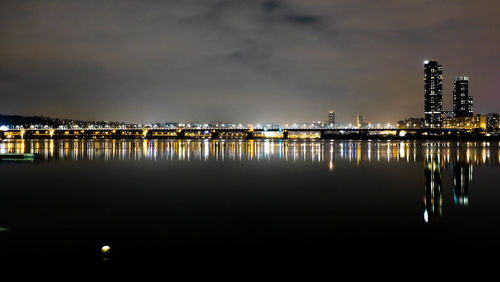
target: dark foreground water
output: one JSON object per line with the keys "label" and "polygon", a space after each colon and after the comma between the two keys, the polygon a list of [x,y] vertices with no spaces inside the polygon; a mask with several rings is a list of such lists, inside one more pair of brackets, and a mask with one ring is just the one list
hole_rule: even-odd
{"label": "dark foreground water", "polygon": [[[423,268],[448,262],[459,266],[492,255],[496,257],[500,250],[499,144],[483,142],[387,141],[251,141],[89,140],[0,141],[0,153],[15,152],[32,152],[41,154],[34,162],[0,162],[0,258],[14,262],[52,261],[109,264],[151,261],[177,265],[205,264],[224,265],[265,261],[274,264],[283,262],[332,264],[340,258],[347,264],[363,264],[404,262],[411,258],[420,261]],[[109,245],[112,251],[103,255],[100,247]]]}

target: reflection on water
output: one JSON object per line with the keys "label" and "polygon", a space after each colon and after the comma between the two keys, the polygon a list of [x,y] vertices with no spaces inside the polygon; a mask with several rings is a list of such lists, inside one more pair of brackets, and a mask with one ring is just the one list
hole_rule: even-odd
{"label": "reflection on water", "polygon": [[453,173],[454,177],[453,182],[453,187],[454,203],[463,206],[468,206],[468,193],[469,185],[472,181],[473,169],[473,165],[459,160],[454,163]]}
{"label": "reflection on water", "polygon": [[[352,253],[355,259],[371,254],[394,252],[397,259],[402,251],[412,257],[420,253],[422,259],[428,258],[428,252],[419,252],[423,247],[432,250],[445,246],[448,251],[476,253],[469,246],[497,254],[500,249],[497,238],[500,234],[497,179],[500,156],[499,142],[388,141],[326,140],[308,141],[248,140],[8,140],[0,141],[0,153],[34,153],[40,156],[32,163],[0,161],[0,253],[33,255],[33,249],[40,248],[40,254],[79,253],[115,261],[126,258],[142,259],[151,253],[163,260],[168,253],[173,261],[186,253],[186,261],[198,255],[208,254],[209,260],[220,251],[220,257],[234,258],[241,251],[243,256],[252,253],[250,261],[259,261],[270,248],[282,259],[294,254],[306,259],[323,255],[338,257]],[[102,246],[110,246],[113,252],[106,253],[102,252]]]}
{"label": "reflection on water", "polygon": [[[288,162],[310,162],[324,164],[326,169],[334,173],[336,166],[335,161],[342,161],[359,166],[369,163],[423,163],[424,186],[423,201],[424,207],[423,216],[424,222],[436,222],[443,215],[443,187],[451,187],[453,201],[457,206],[469,206],[469,186],[473,178],[474,166],[496,166],[500,161],[499,143],[482,142],[382,141],[336,141],[322,140],[318,141],[268,140],[257,141],[193,140],[175,141],[169,140],[10,140],[0,143],[0,153],[35,153],[40,155],[40,160],[135,160],[206,161],[255,161],[278,160]],[[443,171],[451,171],[453,175],[453,185],[444,182]]]}
{"label": "reflection on water", "polygon": [[425,181],[424,203],[425,207],[424,212],[424,219],[426,222],[431,221],[436,221],[442,214],[443,199],[442,196],[442,183],[441,162],[439,156],[431,155],[426,156],[424,173]]}
{"label": "reflection on water", "polygon": [[250,160],[254,161],[267,160],[275,160],[315,162],[325,163],[331,171],[335,169],[335,159],[347,160],[358,165],[373,162],[426,162],[425,168],[434,171],[434,166],[441,166],[457,162],[456,171],[463,178],[456,178],[457,196],[466,188],[464,183],[469,181],[472,165],[498,164],[500,160],[499,143],[483,142],[466,142],[372,141],[280,141],[270,140],[256,141],[252,140],[246,141],[202,140],[198,141],[144,140],[11,140],[0,142],[0,153],[37,153],[42,160],[60,159],[76,160],[174,160],[184,161],[199,160],[203,161],[212,160],[220,161],[231,160],[235,161]]}
{"label": "reflection on water", "polygon": [[[465,207],[469,205],[469,186],[473,178],[473,166],[491,164],[498,165],[498,161],[494,159],[490,159],[490,146],[478,148],[465,144],[465,148],[456,148],[454,153],[447,152],[445,156],[434,151],[426,151],[424,177],[425,177],[424,210],[424,220],[427,222],[436,222],[442,214],[443,206],[443,194],[442,190],[443,180],[443,175],[442,170],[445,165],[451,165],[453,173],[453,184],[452,188],[454,204]],[[480,156],[476,155],[480,152]]]}

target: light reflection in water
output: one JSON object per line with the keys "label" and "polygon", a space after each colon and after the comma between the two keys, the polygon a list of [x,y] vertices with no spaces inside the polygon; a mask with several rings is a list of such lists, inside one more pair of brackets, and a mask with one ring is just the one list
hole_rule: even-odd
{"label": "light reflection in water", "polygon": [[[268,140],[112,140],[5,140],[0,143],[0,153],[38,153],[41,160],[138,160],[203,161],[262,161],[279,160],[287,162],[307,162],[324,164],[326,169],[334,173],[339,160],[359,166],[373,162],[378,163],[423,163],[424,181],[423,206],[424,204],[423,218],[425,222],[437,222],[443,213],[443,186],[452,188],[453,202],[457,205],[465,207],[469,205],[469,187],[473,178],[474,166],[489,165],[498,165],[500,161],[499,144],[490,142],[444,142],[422,141],[344,141],[322,140],[316,141]],[[453,173],[453,184],[443,183],[443,172],[448,170]]]}
{"label": "light reflection in water", "polygon": [[433,222],[437,221],[442,214],[443,203],[442,192],[442,180],[441,165],[442,167],[441,159],[439,155],[426,155],[424,173],[425,185],[424,198],[423,200],[425,208],[424,211],[424,221],[429,223],[429,221]]}
{"label": "light reflection in water", "polygon": [[[444,147],[438,146],[427,146],[425,153],[424,171],[425,187],[423,203],[424,203],[424,212],[423,216],[425,222],[437,222],[442,215],[443,211],[443,186],[452,186],[453,201],[456,205],[464,207],[469,206],[469,187],[473,179],[474,166],[489,165],[498,165],[498,160],[490,157],[492,151],[498,151],[498,146],[493,147],[489,144],[471,142],[451,144],[446,142]],[[453,184],[449,185],[443,184],[443,170],[450,168],[453,174]]]}
{"label": "light reflection in water", "polygon": [[[264,140],[258,141],[210,140],[203,140],[57,140],[5,140],[0,143],[0,153],[34,153],[39,154],[41,160],[59,159],[80,160],[168,160],[191,161],[225,160],[238,161],[250,160],[254,161],[269,160],[299,161],[323,163],[331,170],[335,165],[335,159],[339,159],[359,165],[374,162],[437,162],[437,166],[457,163],[471,165],[498,164],[500,160],[499,144],[492,144],[488,142],[466,142],[370,141],[330,141],[326,140],[312,141],[298,141]],[[468,166],[460,169],[471,170]]]}

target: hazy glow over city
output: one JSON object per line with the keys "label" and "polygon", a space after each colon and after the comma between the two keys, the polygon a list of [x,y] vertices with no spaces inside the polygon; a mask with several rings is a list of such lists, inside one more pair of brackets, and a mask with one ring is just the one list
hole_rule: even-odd
{"label": "hazy glow over city", "polygon": [[372,122],[396,122],[406,117],[422,115],[422,64],[423,60],[437,59],[444,67],[444,109],[451,109],[452,76],[463,75],[471,77],[471,93],[475,98],[475,111],[481,113],[498,112],[499,101],[498,66],[500,62],[498,1],[403,1],[395,0],[373,1],[304,1],[298,0],[226,1],[216,0],[126,1],[3,1],[0,13],[0,31],[2,35],[2,51],[0,55],[0,85],[3,99],[0,105],[0,114],[38,115],[87,120],[112,120],[141,123],[164,121],[220,121],[248,123],[270,122],[287,123],[322,120],[330,108],[336,109],[337,122],[353,123],[358,112]]}

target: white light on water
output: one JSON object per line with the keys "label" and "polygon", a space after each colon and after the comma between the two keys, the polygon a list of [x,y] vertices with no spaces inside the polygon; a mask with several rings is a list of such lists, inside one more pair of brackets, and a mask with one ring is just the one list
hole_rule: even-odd
{"label": "white light on water", "polygon": [[103,246],[101,249],[102,253],[109,253],[110,251],[110,247],[106,245],[107,246]]}

